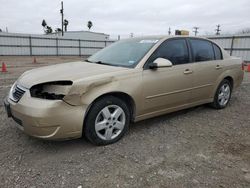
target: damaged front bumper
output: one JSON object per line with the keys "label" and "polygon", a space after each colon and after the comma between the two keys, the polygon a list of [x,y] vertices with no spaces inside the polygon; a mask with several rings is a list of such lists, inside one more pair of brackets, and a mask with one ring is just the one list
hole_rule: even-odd
{"label": "damaged front bumper", "polygon": [[10,117],[18,123],[17,127],[27,134],[31,136],[43,139],[54,140],[70,139],[74,138],[78,138],[82,136],[83,120],[87,107],[83,105],[81,106],[76,106],[70,105],[61,100],[48,100],[31,97],[29,92],[26,92],[22,97],[17,103],[7,98],[4,101],[5,108],[7,113],[8,117]]}

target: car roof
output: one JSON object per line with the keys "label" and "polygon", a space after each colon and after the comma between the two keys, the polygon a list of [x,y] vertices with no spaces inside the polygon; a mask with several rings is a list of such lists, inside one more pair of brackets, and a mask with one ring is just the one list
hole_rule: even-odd
{"label": "car roof", "polygon": [[210,40],[204,37],[191,36],[185,35],[147,35],[149,36],[145,36],[130,38],[127,40],[143,40],[152,39],[150,40],[155,39],[160,40],[172,38],[194,38],[201,39]]}

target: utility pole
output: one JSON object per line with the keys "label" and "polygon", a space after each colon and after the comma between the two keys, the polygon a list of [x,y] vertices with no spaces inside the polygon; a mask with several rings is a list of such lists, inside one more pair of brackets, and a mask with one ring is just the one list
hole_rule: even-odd
{"label": "utility pole", "polygon": [[220,27],[221,27],[219,23],[218,25],[215,26],[218,28],[215,29],[216,33],[216,35],[220,35],[220,30],[221,32]]}
{"label": "utility pole", "polygon": [[168,35],[171,35],[171,28],[169,26]]}
{"label": "utility pole", "polygon": [[194,30],[193,31],[195,34],[196,37],[199,32],[198,31],[199,27],[193,27]]}
{"label": "utility pole", "polygon": [[63,29],[64,17],[64,12],[63,5],[63,1],[61,1],[61,11],[60,9],[61,17],[61,23],[62,37],[64,34],[64,29],[63,31],[64,27]]}

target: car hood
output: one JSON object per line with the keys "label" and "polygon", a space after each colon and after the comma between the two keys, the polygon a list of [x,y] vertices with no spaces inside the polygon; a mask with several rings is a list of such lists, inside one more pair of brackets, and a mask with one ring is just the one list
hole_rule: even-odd
{"label": "car hood", "polygon": [[29,88],[36,84],[49,82],[54,81],[60,81],[64,80],[77,81],[78,79],[82,79],[86,78],[103,74],[108,74],[112,75],[112,73],[119,71],[128,70],[128,68],[105,65],[85,62],[81,62],[76,62],[66,63],[48,66],[43,67],[35,69],[28,71],[21,75],[17,82],[22,86],[26,88]]}

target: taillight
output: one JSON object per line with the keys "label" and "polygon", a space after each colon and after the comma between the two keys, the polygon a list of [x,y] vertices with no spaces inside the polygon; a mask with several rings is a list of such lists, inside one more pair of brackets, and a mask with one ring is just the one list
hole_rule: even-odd
{"label": "taillight", "polygon": [[245,62],[243,60],[242,65],[242,70],[244,71]]}

